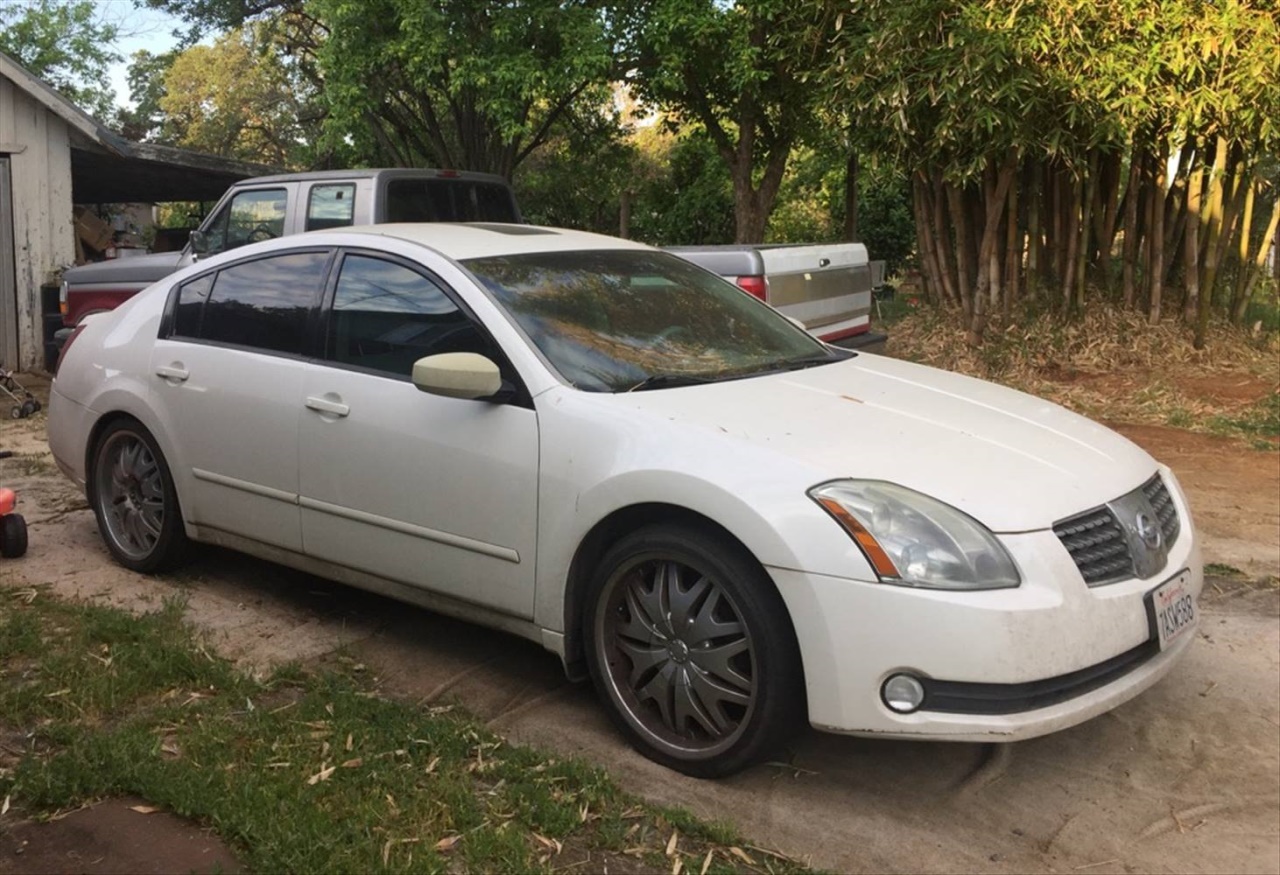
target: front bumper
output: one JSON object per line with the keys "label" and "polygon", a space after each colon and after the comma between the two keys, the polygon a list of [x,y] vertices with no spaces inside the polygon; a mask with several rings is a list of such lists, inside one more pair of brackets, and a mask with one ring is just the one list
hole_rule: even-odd
{"label": "front bumper", "polygon": [[[980,592],[924,590],[769,567],[794,623],[804,664],[810,723],[822,731],[931,740],[1010,741],[1034,737],[1072,726],[1116,707],[1153,685],[1171,670],[1196,635],[1189,629],[1162,651],[1153,643],[1145,600],[1147,593],[1186,568],[1191,591],[1198,597],[1204,581],[1199,546],[1183,502],[1178,503],[1185,525],[1164,569],[1153,577],[1088,588],[1052,531],[1000,536],[1024,574],[1021,587]],[[886,678],[901,671],[938,682],[935,689],[991,689],[1006,705],[977,704],[967,713],[952,700],[946,709],[930,710],[929,700],[917,713],[897,714],[884,704],[879,693]]]}

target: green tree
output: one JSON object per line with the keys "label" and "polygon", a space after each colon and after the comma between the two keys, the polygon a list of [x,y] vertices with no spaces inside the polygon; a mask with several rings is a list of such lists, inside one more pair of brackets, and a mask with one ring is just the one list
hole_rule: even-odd
{"label": "green tree", "polygon": [[[1227,303],[1221,263],[1258,264],[1257,245],[1234,245],[1252,239],[1252,214],[1276,185],[1265,169],[1280,145],[1280,27],[1272,0],[1057,0],[1004,4],[975,0],[859,0],[852,5],[830,2],[818,35],[835,39],[835,55],[827,73],[865,132],[875,131],[876,142],[864,142],[910,174],[921,268],[930,297],[963,313],[977,342],[988,319],[1028,294],[1077,312],[1097,288],[1149,313],[1153,322],[1171,310],[1195,315],[1202,330],[1212,302]],[[1181,272],[1183,300],[1169,301],[1169,283]],[[1122,267],[1119,288],[1110,265],[1118,245]],[[1177,169],[1170,177],[1166,169],[1175,155]],[[1233,294],[1247,295],[1248,279]]]}
{"label": "green tree", "polygon": [[753,0],[728,4],[714,0],[655,0],[634,6],[628,33],[636,58],[633,77],[640,96],[674,117],[699,123],[729,170],[734,195],[735,239],[743,243],[761,243],[794,145],[814,120],[821,90],[806,80],[812,71],[824,64],[829,37],[817,31],[819,5],[775,0]]}
{"label": "green tree", "polygon": [[310,162],[309,144],[319,132],[305,123],[311,92],[275,41],[275,32],[267,22],[254,22],[226,33],[209,46],[197,45],[182,51],[172,62],[163,78],[163,93],[157,100],[163,113],[162,136],[172,143],[204,152],[285,167],[307,166]]}
{"label": "green tree", "polygon": [[31,0],[24,2],[9,1],[0,5],[0,49],[88,113],[102,119],[110,118],[114,103],[114,93],[106,81],[109,67],[121,58],[112,47],[119,33],[118,26],[102,18],[92,0]]}
{"label": "green tree", "polygon": [[332,138],[350,143],[371,162],[408,166],[423,164],[496,173],[510,178],[514,170],[560,128],[591,129],[609,101],[609,84],[615,65],[606,20],[596,3],[532,0],[519,3],[479,4],[464,0],[315,0],[306,7],[326,26],[327,35],[317,52],[328,112],[327,129]]}
{"label": "green tree", "polygon": [[669,125],[655,124],[638,132],[633,140],[640,154],[629,185],[633,201],[631,216],[631,235],[640,240],[657,245],[707,245],[731,243],[735,234],[733,189],[732,182],[712,140],[698,124],[682,125],[672,132]]}

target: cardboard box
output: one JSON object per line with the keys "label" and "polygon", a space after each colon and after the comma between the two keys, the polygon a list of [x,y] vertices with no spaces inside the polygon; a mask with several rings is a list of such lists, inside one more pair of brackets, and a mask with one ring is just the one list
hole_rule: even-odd
{"label": "cardboard box", "polygon": [[106,249],[111,243],[114,237],[114,232],[109,224],[92,213],[88,208],[81,206],[76,206],[73,211],[75,228],[78,238],[88,247],[100,252]]}

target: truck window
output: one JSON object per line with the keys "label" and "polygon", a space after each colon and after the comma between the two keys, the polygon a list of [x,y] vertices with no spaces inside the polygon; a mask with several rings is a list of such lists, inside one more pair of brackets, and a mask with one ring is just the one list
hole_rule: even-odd
{"label": "truck window", "polygon": [[519,221],[510,189],[500,183],[461,179],[391,179],[387,188],[387,222],[489,222],[514,223]]}
{"label": "truck window", "polygon": [[229,204],[215,216],[206,229],[209,255],[233,249],[246,244],[275,238],[283,235],[287,201],[286,189],[248,190],[235,195]]}
{"label": "truck window", "polygon": [[355,183],[339,183],[333,184],[313,185],[310,190],[305,230],[310,231],[349,226],[353,224],[355,192]]}

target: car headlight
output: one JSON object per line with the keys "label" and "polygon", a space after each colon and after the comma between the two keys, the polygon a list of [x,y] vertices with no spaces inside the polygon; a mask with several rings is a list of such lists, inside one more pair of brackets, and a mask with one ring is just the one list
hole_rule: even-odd
{"label": "car headlight", "polygon": [[824,484],[809,490],[809,495],[821,506],[853,537],[883,582],[916,587],[972,590],[1017,587],[1021,580],[1012,558],[990,531],[964,513],[920,493],[888,482],[847,480]]}

